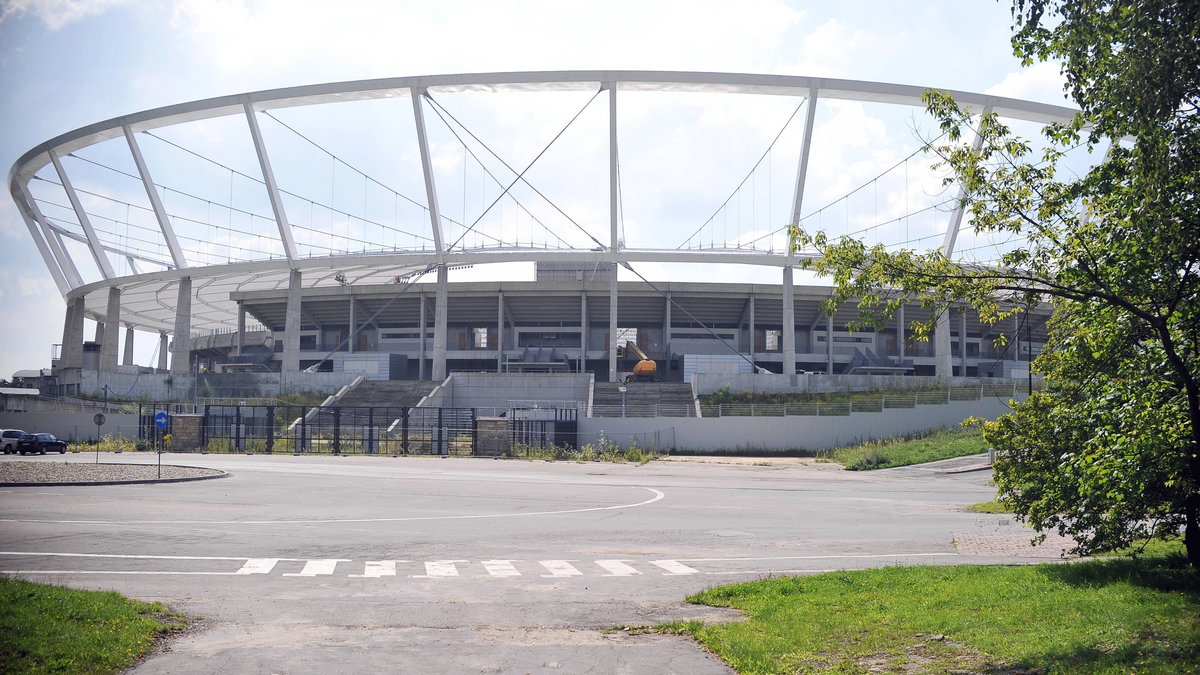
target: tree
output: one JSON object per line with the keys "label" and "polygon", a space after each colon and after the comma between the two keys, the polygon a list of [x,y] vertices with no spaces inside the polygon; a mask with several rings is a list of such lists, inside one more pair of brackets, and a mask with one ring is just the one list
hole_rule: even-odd
{"label": "tree", "polygon": [[[1061,60],[1067,92],[1082,111],[1072,123],[1046,127],[1047,149],[1037,153],[992,115],[973,117],[942,92],[927,91],[924,102],[946,135],[931,150],[965,189],[964,205],[977,232],[1006,233],[1025,241],[991,266],[955,264],[940,252],[894,251],[793,229],[793,245],[823,253],[809,267],[834,278],[834,302],[859,299],[863,323],[881,323],[907,299],[917,298],[937,316],[952,306],[972,306],[984,321],[995,322],[1045,302],[1053,306],[1047,345],[1032,366],[1044,375],[1046,387],[983,428],[985,437],[997,450],[995,476],[1002,498],[1039,531],[1054,530],[1077,538],[1079,554],[1125,546],[1137,539],[1183,532],[1188,560],[1200,569],[1200,202],[1200,4],[1191,0],[1014,0],[1013,47],[1024,60]],[[1067,149],[1081,144],[1104,158],[1082,177],[1064,178],[1058,169]],[[974,124],[983,140],[978,151],[960,141]],[[919,336],[929,336],[934,319],[913,326]]]}

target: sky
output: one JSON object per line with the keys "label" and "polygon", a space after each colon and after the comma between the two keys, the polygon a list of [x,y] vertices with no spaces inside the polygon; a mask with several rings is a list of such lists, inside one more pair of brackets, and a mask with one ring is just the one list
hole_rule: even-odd
{"label": "sky", "polygon": [[[798,2],[781,0],[584,2],[487,0],[434,2],[179,0],[0,0],[0,164],[6,171],[24,151],[52,137],[87,124],[154,107],[234,93],[314,83],[399,76],[501,71],[612,69],[766,73],[880,81],[990,93],[1066,105],[1056,63],[1023,68],[1011,52],[1009,4],[987,0]],[[627,241],[656,246],[680,243],[697,217],[675,224],[670,216],[695,208],[720,220],[700,236],[722,241],[752,237],[762,226],[731,206],[713,211],[712,194],[728,196],[796,104],[782,99],[755,107],[721,103],[672,109],[631,96],[622,117],[622,177]],[[65,305],[7,191],[0,198],[0,311],[5,337],[0,353],[0,379],[22,369],[50,367],[51,344],[60,342]],[[830,203],[887,163],[919,146],[917,111],[898,116],[854,103],[818,108],[812,189],[806,191],[806,203]],[[438,132],[436,157],[447,188],[449,215],[466,220],[491,195],[482,185],[482,163],[473,163],[445,130]],[[496,106],[489,122],[470,117],[481,105],[466,98],[447,102],[448,109],[491,133],[495,144],[516,157],[531,157],[545,141],[503,135],[532,114],[520,103]],[[279,110],[279,118],[352,156],[364,140],[316,114]],[[540,178],[553,187],[569,163],[607,150],[576,133],[574,149],[547,163]],[[589,94],[574,93],[543,107],[546,129],[556,128],[587,101]],[[788,200],[773,178],[757,182],[769,168],[757,171],[743,211],[755,210],[763,192],[774,189],[773,203]],[[737,124],[751,128],[735,148],[718,145],[711,130]],[[578,220],[605,222],[607,204],[568,203]],[[138,333],[136,362],[150,365],[156,336]],[[603,124],[604,105],[598,100],[578,122],[582,129]],[[263,121],[269,143],[288,135],[275,121]],[[652,278],[671,278],[671,270],[650,265],[642,271]],[[354,180],[338,176],[334,167],[332,194]],[[311,230],[331,226],[311,214]],[[714,170],[701,167],[703,158],[716,159]],[[365,106],[354,114],[378,120]],[[780,143],[794,142],[796,124]]]}

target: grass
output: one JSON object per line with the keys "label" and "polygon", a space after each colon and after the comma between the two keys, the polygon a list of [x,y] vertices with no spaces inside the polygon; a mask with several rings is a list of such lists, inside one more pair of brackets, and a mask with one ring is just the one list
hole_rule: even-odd
{"label": "grass", "polygon": [[1009,514],[1013,513],[1012,508],[1000,500],[991,500],[993,501],[984,502],[970,505],[965,508],[969,511],[986,514]]}
{"label": "grass", "polygon": [[742,673],[828,672],[833,673],[899,672],[948,673],[977,672],[1016,673],[1195,673],[1200,662],[1200,576],[1188,567],[1180,554],[1138,559],[1120,558],[1031,566],[898,567],[765,580],[707,590],[689,598],[692,602],[744,610],[746,622],[710,625],[695,621],[661,625],[655,630],[691,635]]}
{"label": "grass", "polygon": [[826,456],[842,464],[849,470],[867,470],[916,464],[987,452],[988,447],[977,429],[955,429],[942,430],[917,438],[874,441],[830,451]]}
{"label": "grass", "polygon": [[171,612],[161,604],[142,602],[126,598],[115,592],[83,591],[33,583],[0,576],[0,663],[5,673],[115,673],[125,669],[146,654],[159,637],[184,630],[190,620],[183,615]]}

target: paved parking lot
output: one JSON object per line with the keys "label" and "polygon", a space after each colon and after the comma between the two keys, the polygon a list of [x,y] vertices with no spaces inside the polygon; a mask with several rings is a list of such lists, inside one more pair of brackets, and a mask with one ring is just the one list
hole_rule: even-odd
{"label": "paved parking lot", "polygon": [[[710,586],[771,575],[900,564],[1031,561],[1058,556],[1059,549],[1022,547],[1029,534],[1001,516],[972,514],[962,507],[995,497],[986,471],[947,475],[944,464],[868,473],[844,472],[829,464],[656,461],[643,466],[429,458],[190,455],[165,455],[164,463],[220,468],[231,473],[228,478],[185,483],[109,486],[0,488],[0,572],[82,588],[112,589],[140,599],[157,600],[204,619],[200,627],[136,669],[148,673],[214,672],[285,673],[379,670],[435,672],[728,672],[721,662],[680,637],[631,635],[608,628],[686,618],[733,619],[729,612],[685,604],[686,595]],[[95,462],[95,455],[70,454],[2,461]],[[100,462],[154,463],[153,455],[100,455]]]}

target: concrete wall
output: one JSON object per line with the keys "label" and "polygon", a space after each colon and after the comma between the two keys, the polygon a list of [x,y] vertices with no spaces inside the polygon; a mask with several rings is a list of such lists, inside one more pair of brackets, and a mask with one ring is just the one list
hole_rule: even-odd
{"label": "concrete wall", "polygon": [[589,374],[532,374],[518,375],[487,373],[457,373],[450,376],[448,383],[441,391],[440,404],[444,407],[507,409],[520,402],[556,402],[571,401],[587,403],[592,379]]}
{"label": "concrete wall", "polygon": [[[97,428],[93,421],[95,411],[73,412],[53,411],[55,412],[12,412],[0,413],[0,428],[16,428],[32,433],[50,433],[66,441],[97,440]],[[136,414],[125,414],[110,412],[105,414],[106,423],[100,427],[100,436],[136,438],[138,434],[138,422]]]}
{"label": "concrete wall", "polygon": [[633,438],[645,448],[648,437],[673,438],[673,449],[703,452],[739,451],[790,452],[825,450],[871,440],[902,436],[957,425],[966,417],[977,416],[992,419],[1008,411],[1007,402],[992,398],[980,401],[958,402],[942,405],[923,405],[913,409],[886,409],[881,412],[866,412],[843,416],[737,417],[703,418],[579,418],[579,444],[597,442],[601,435],[624,446]]}
{"label": "concrete wall", "polygon": [[[747,391],[755,393],[817,393],[907,390],[949,386],[980,386],[981,380],[977,378],[943,378],[912,376],[859,375],[830,375],[820,374],[787,376],[778,374],[746,374],[696,373],[693,379],[693,389],[697,395],[714,394],[720,387],[728,385],[732,393]],[[1003,384],[1004,380],[985,378],[982,382],[998,385]]]}
{"label": "concrete wall", "polygon": [[[208,397],[240,397],[277,396],[281,394],[310,392],[333,393],[354,380],[359,372],[287,373],[281,388],[279,373],[241,373],[161,374],[101,373],[83,371],[82,395],[103,398],[103,387],[107,384],[110,397],[150,400],[190,399],[197,394]],[[169,376],[171,380],[169,387],[166,380]]]}

